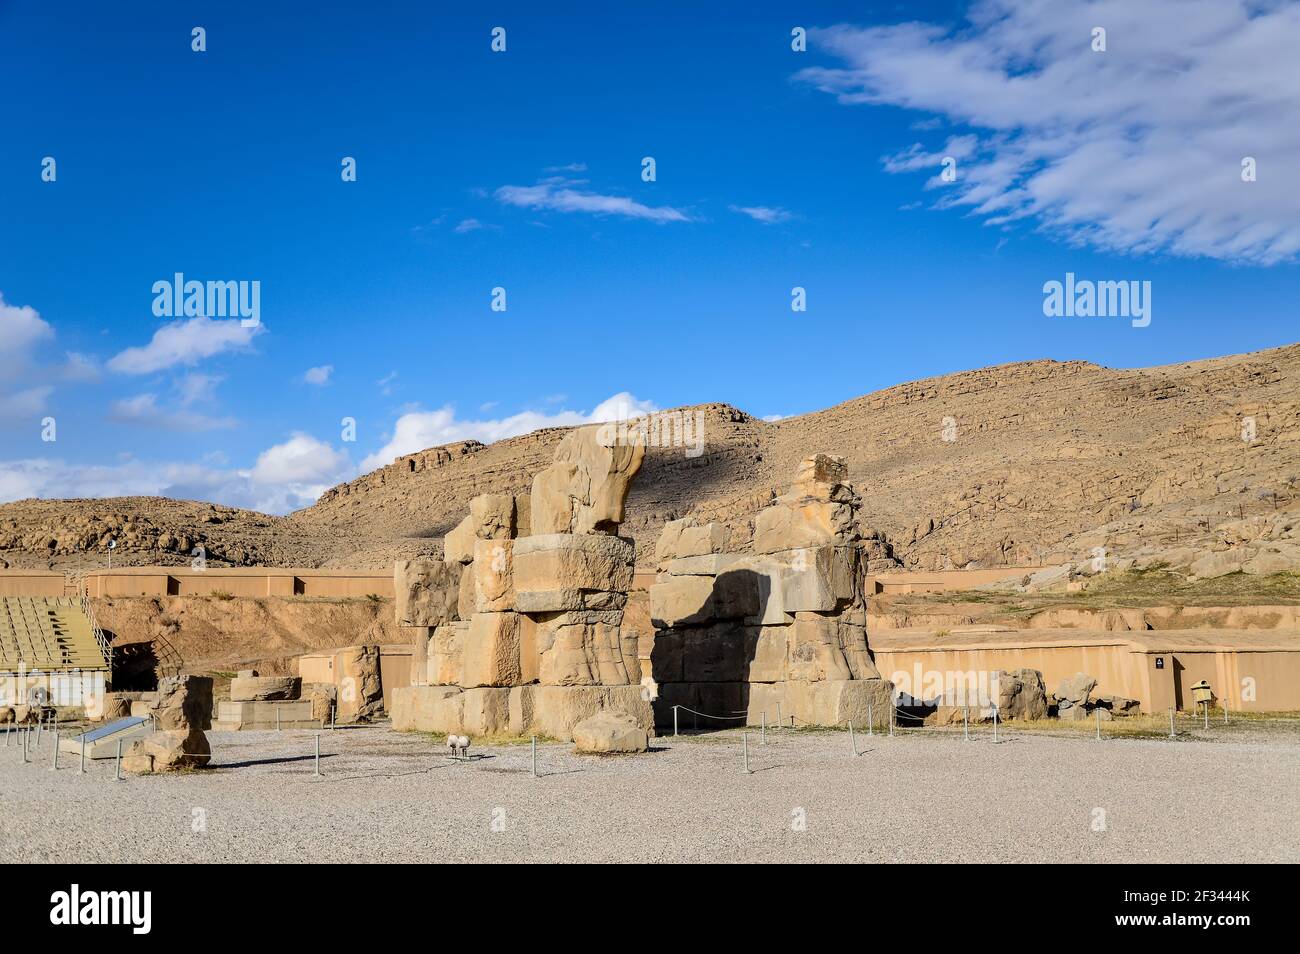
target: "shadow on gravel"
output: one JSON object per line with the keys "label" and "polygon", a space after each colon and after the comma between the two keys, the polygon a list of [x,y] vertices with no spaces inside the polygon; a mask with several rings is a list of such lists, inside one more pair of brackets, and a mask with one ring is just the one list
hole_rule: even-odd
{"label": "shadow on gravel", "polygon": [[[228,762],[217,764],[209,764],[206,768],[212,771],[219,771],[265,765],[297,763],[307,761],[315,761],[314,753],[309,755],[276,757],[261,759],[251,759],[235,762]],[[321,761],[337,757],[337,754],[321,754]]]}

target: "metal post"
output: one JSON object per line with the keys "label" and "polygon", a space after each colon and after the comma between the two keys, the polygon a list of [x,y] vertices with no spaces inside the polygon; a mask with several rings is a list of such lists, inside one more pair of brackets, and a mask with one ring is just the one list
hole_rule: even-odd
{"label": "metal post", "polygon": [[856,741],[853,723],[851,718],[848,723],[852,752],[852,753],[855,758],[858,754],[856,746]]}
{"label": "metal post", "polygon": [[1229,720],[1228,703],[1226,699],[1223,702],[1223,706],[1224,724],[1225,726],[1229,724]]}
{"label": "metal post", "polygon": [[53,753],[51,771],[58,771],[58,759],[59,743],[58,736],[56,731],[53,738]]}
{"label": "metal post", "polygon": [[746,774],[750,774],[747,738],[747,732],[742,733],[742,746],[744,765],[744,770]]}
{"label": "metal post", "polygon": [[5,728],[5,746],[6,748],[10,747],[11,743],[11,725],[8,723],[6,723]]}
{"label": "metal post", "polygon": [[80,771],[83,775],[86,770],[85,766],[86,754],[86,733],[83,732],[80,741]]}
{"label": "metal post", "polygon": [[35,747],[39,747],[41,738],[41,731],[43,724],[43,718],[38,714],[38,720],[36,726],[34,743]]}
{"label": "metal post", "polygon": [[761,744],[766,745],[766,715],[765,710],[761,713]]}
{"label": "metal post", "polygon": [[679,706],[675,705],[673,707],[674,737],[678,737],[678,712]]}
{"label": "metal post", "polygon": [[24,730],[22,741],[23,745],[23,759],[24,763],[30,761],[29,757],[31,729],[29,727]]}
{"label": "metal post", "polygon": [[315,733],[315,768],[314,773],[317,777],[321,776],[320,765],[320,733]]}
{"label": "metal post", "polygon": [[1101,709],[1099,705],[1096,710],[1096,738],[1099,742],[1101,739],[1101,714],[1100,716]]}
{"label": "metal post", "polygon": [[1205,704],[1204,719],[1204,728],[1208,730],[1209,726],[1209,703],[1208,700]]}
{"label": "metal post", "polygon": [[784,725],[784,723],[781,708],[781,704],[779,701],[776,703],[777,713],[777,726],[780,727]]}
{"label": "metal post", "polygon": [[1169,711],[1170,729],[1169,738],[1175,738],[1174,710],[1170,706]]}
{"label": "metal post", "polygon": [[964,737],[966,741],[969,741],[969,729],[968,706],[963,706],[963,713]]}
{"label": "metal post", "polygon": [[997,736],[998,722],[998,709],[996,705],[993,708],[993,743],[997,744],[998,740]]}
{"label": "metal post", "polygon": [[122,780],[121,770],[122,748],[122,739],[117,739],[115,780],[118,781]]}
{"label": "metal post", "polygon": [[537,739],[535,735],[531,738],[532,758],[532,775],[535,779],[537,776]]}
{"label": "metal post", "polygon": [[874,735],[874,722],[873,705],[870,699],[868,704],[869,708],[868,729],[869,736]]}
{"label": "metal post", "polygon": [[891,739],[894,735],[894,727],[896,710],[891,700],[889,719],[889,728],[888,732]]}
{"label": "metal post", "polygon": [[330,728],[332,732],[336,726],[336,715],[337,707],[335,703],[331,703],[330,716]]}

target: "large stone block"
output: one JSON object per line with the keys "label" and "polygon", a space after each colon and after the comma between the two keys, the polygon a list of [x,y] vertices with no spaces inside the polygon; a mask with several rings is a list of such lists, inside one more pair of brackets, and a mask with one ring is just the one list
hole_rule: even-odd
{"label": "large stone block", "polygon": [[477,599],[476,576],[472,566],[468,563],[464,565],[459,582],[457,600],[457,618],[464,621],[468,621],[476,611]]}
{"label": "large stone block", "polygon": [[213,680],[209,677],[182,675],[159,679],[157,697],[149,706],[149,712],[154,718],[158,729],[163,731],[202,730],[210,728],[213,711]]}
{"label": "large stone block", "polygon": [[653,625],[660,628],[706,624],[715,620],[736,619],[758,615],[760,610],[759,587],[759,575],[749,569],[730,570],[714,578],[703,576],[672,576],[649,587],[651,617]]}
{"label": "large stone block", "polygon": [[773,683],[786,681],[788,671],[789,645],[792,627],[788,625],[746,627],[746,641],[745,657],[748,661],[748,669],[743,678],[750,683]]}
{"label": "large stone block", "polygon": [[743,567],[750,561],[743,554],[706,554],[676,558],[668,561],[666,566],[661,567],[664,572],[672,576],[716,576],[727,571]]}
{"label": "large stone block", "polygon": [[851,720],[856,728],[864,728],[870,719],[875,726],[888,726],[894,684],[882,679],[869,680],[836,680],[816,682],[786,682],[785,687],[785,707],[800,723],[827,726],[840,726]]}
{"label": "large stone block", "polygon": [[435,628],[428,645],[427,677],[425,681],[429,684],[437,686],[460,685],[462,676],[463,650],[470,623],[466,621],[447,623]]}
{"label": "large stone block", "polygon": [[882,678],[871,656],[867,642],[865,625],[850,622],[841,616],[837,622],[840,647],[848,666],[853,679],[877,679]]}
{"label": "large stone block", "polygon": [[534,616],[538,632],[533,643],[540,649],[539,682],[545,685],[573,686],[592,685],[624,685],[630,682],[624,661],[620,628],[622,620],[622,611],[574,611]]}
{"label": "large stone block", "polygon": [[845,546],[823,546],[798,549],[781,553],[783,569],[781,573],[782,608],[787,614],[806,611],[830,612],[857,598],[861,591],[858,552],[856,548]]}
{"label": "large stone block", "polygon": [[788,668],[789,681],[811,682],[827,680],[849,680],[852,674],[841,647],[838,622],[835,618],[824,617],[811,613],[799,613],[790,629]]}
{"label": "large stone block", "polygon": [[573,733],[576,751],[580,753],[601,754],[627,754],[645,752],[648,748],[648,734],[646,728],[633,718],[625,714],[603,710],[573,726]]}
{"label": "large stone block", "polygon": [[793,549],[850,543],[855,539],[854,508],[850,503],[813,501],[802,503],[778,503],[759,512],[755,519],[753,547],[756,553],[768,554]]}
{"label": "large stone block", "polygon": [[726,548],[729,536],[724,526],[714,522],[698,527],[690,517],[666,522],[656,545],[656,559],[660,569],[666,569],[673,560],[713,554],[721,554]]}
{"label": "large stone block", "polygon": [[845,458],[835,455],[817,454],[803,459],[800,463],[785,499],[798,500],[845,501],[852,499],[852,491],[848,484],[848,467]]}
{"label": "large stone block", "polygon": [[660,684],[671,683],[679,683],[684,681],[684,661],[683,657],[684,631],[676,629],[661,629],[656,630],[651,650],[651,675],[655,682]]}
{"label": "large stone block", "polygon": [[520,650],[518,614],[511,612],[499,613],[475,613],[463,637],[460,684],[466,689],[478,687],[509,687],[520,683]]}
{"label": "large stone block", "polygon": [[467,564],[473,559],[475,542],[479,540],[509,540],[515,535],[515,498],[510,495],[484,494],[470,500],[469,513],[444,539],[444,560],[449,563]]}
{"label": "large stone block", "polygon": [[339,679],[338,722],[369,722],[383,713],[383,695],[380,668],[380,647],[376,645],[363,645],[349,648],[339,653]]}
{"label": "large stone block", "polygon": [[450,732],[458,731],[462,721],[463,702],[461,689],[453,686],[409,686],[395,688],[391,694],[393,709],[391,713],[393,728],[400,731]]}
{"label": "large stone block", "polygon": [[623,519],[625,501],[632,482],[644,461],[645,447],[643,442],[619,443],[617,426],[596,425],[572,430],[557,447],[553,464],[534,477],[531,498],[531,533],[613,534]]}
{"label": "large stone block", "polygon": [[1038,720],[1048,718],[1048,706],[1044,679],[1041,671],[1025,668],[1012,671],[1000,671],[997,675],[997,699],[999,718],[1004,719]]}
{"label": "large stone block", "polygon": [[510,707],[512,726],[517,713],[521,723],[527,717],[526,731],[563,741],[573,741],[573,727],[583,720],[605,710],[624,714],[632,718],[635,723],[648,730],[653,727],[654,717],[650,702],[644,698],[640,686],[539,686],[520,687],[512,692]]}
{"label": "large stone block", "polygon": [[463,702],[461,731],[476,736],[507,734],[509,730],[509,710],[510,688],[481,687],[464,690],[462,694]]}
{"label": "large stone block", "polygon": [[741,682],[747,680],[746,628],[733,622],[700,627],[691,627],[683,630],[683,679],[689,683]]}
{"label": "large stone block", "polygon": [[203,767],[209,763],[211,751],[209,743],[203,731],[197,728],[156,731],[133,743],[122,759],[122,771],[134,774],[156,773]]}
{"label": "large stone block", "polygon": [[236,702],[248,702],[299,699],[301,692],[301,678],[285,676],[236,676],[230,683],[230,700]]}
{"label": "large stone block", "polygon": [[515,542],[513,549],[513,569],[516,605],[521,612],[555,612],[574,609],[617,609],[625,605],[627,590],[631,587],[636,550],[631,540],[605,535],[579,535],[550,533],[533,535]]}
{"label": "large stone block", "polygon": [[475,594],[475,611],[480,613],[512,611],[516,608],[513,568],[513,540],[477,540],[474,547],[474,561],[469,565],[474,578]]}
{"label": "large stone block", "polygon": [[436,626],[456,619],[462,564],[433,560],[397,560],[394,569],[395,604],[396,621],[399,626]]}

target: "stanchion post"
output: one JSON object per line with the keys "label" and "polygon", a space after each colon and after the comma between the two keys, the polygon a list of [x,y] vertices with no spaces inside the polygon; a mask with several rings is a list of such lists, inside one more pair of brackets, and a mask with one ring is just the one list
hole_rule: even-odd
{"label": "stanchion post", "polygon": [[85,774],[86,744],[86,733],[83,732],[80,739],[80,770],[81,774]]}
{"label": "stanchion post", "polygon": [[750,774],[748,751],[748,746],[747,742],[748,736],[747,731],[742,734],[742,747],[744,767],[745,774]]}
{"label": "stanchion post", "polygon": [[766,713],[764,709],[761,714],[761,744],[766,745]]}
{"label": "stanchion post", "polygon": [[997,745],[998,739],[998,708],[995,704],[993,707],[993,743]]}
{"label": "stanchion post", "polygon": [[679,706],[675,705],[673,707],[673,719],[674,731],[673,733],[674,737],[678,737],[678,712]]}
{"label": "stanchion post", "polygon": [[315,733],[315,746],[314,773],[317,777],[321,776],[320,765],[320,733]]}
{"label": "stanchion post", "polygon": [[330,714],[330,728],[332,732],[336,726],[336,721],[337,703],[331,703]]}
{"label": "stanchion post", "polygon": [[1205,704],[1204,719],[1204,728],[1208,731],[1209,725],[1209,703],[1208,700]]}
{"label": "stanchion post", "polygon": [[122,780],[121,768],[122,754],[122,740],[118,738],[116,752],[115,782]]}
{"label": "stanchion post", "polygon": [[534,734],[531,739],[532,774],[533,779],[538,777],[537,768],[537,738]]}
{"label": "stanchion post", "polygon": [[856,741],[854,728],[852,720],[848,720],[848,724],[852,753],[855,758],[858,754],[856,746]]}
{"label": "stanchion post", "polygon": [[1101,708],[1099,705],[1096,709],[1096,740],[1101,741]]}
{"label": "stanchion post", "polygon": [[868,715],[869,715],[868,722],[868,732],[869,736],[874,735],[874,721],[873,704],[872,700],[869,700],[868,705],[869,710]]}
{"label": "stanchion post", "polygon": [[58,740],[57,729],[53,735],[53,754],[50,771],[58,771],[59,738]]}
{"label": "stanchion post", "polygon": [[1174,709],[1170,706],[1169,711],[1169,716],[1170,728],[1169,737],[1174,739],[1175,734]]}
{"label": "stanchion post", "polygon": [[1223,706],[1224,726],[1228,725],[1229,723],[1228,701],[1225,698],[1223,701]]}
{"label": "stanchion post", "polygon": [[969,706],[963,706],[963,715],[964,737],[966,741],[969,741]]}
{"label": "stanchion post", "polygon": [[281,731],[281,713],[280,708],[278,705],[276,708],[276,730],[277,732]]}

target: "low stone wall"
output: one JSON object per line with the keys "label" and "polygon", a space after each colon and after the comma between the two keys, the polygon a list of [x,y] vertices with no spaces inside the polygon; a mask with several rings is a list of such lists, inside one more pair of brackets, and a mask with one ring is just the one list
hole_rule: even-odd
{"label": "low stone wall", "polygon": [[[372,595],[391,598],[394,594],[392,575],[379,575],[361,571],[339,570],[252,568],[212,568],[200,571],[185,567],[130,567],[119,569],[96,571],[86,575],[88,595],[93,598],[155,596],[208,596],[219,594],[242,598],[278,596],[300,596],[326,598],[362,598]],[[0,596],[56,596],[75,595],[75,588],[62,572],[0,571]]]}

